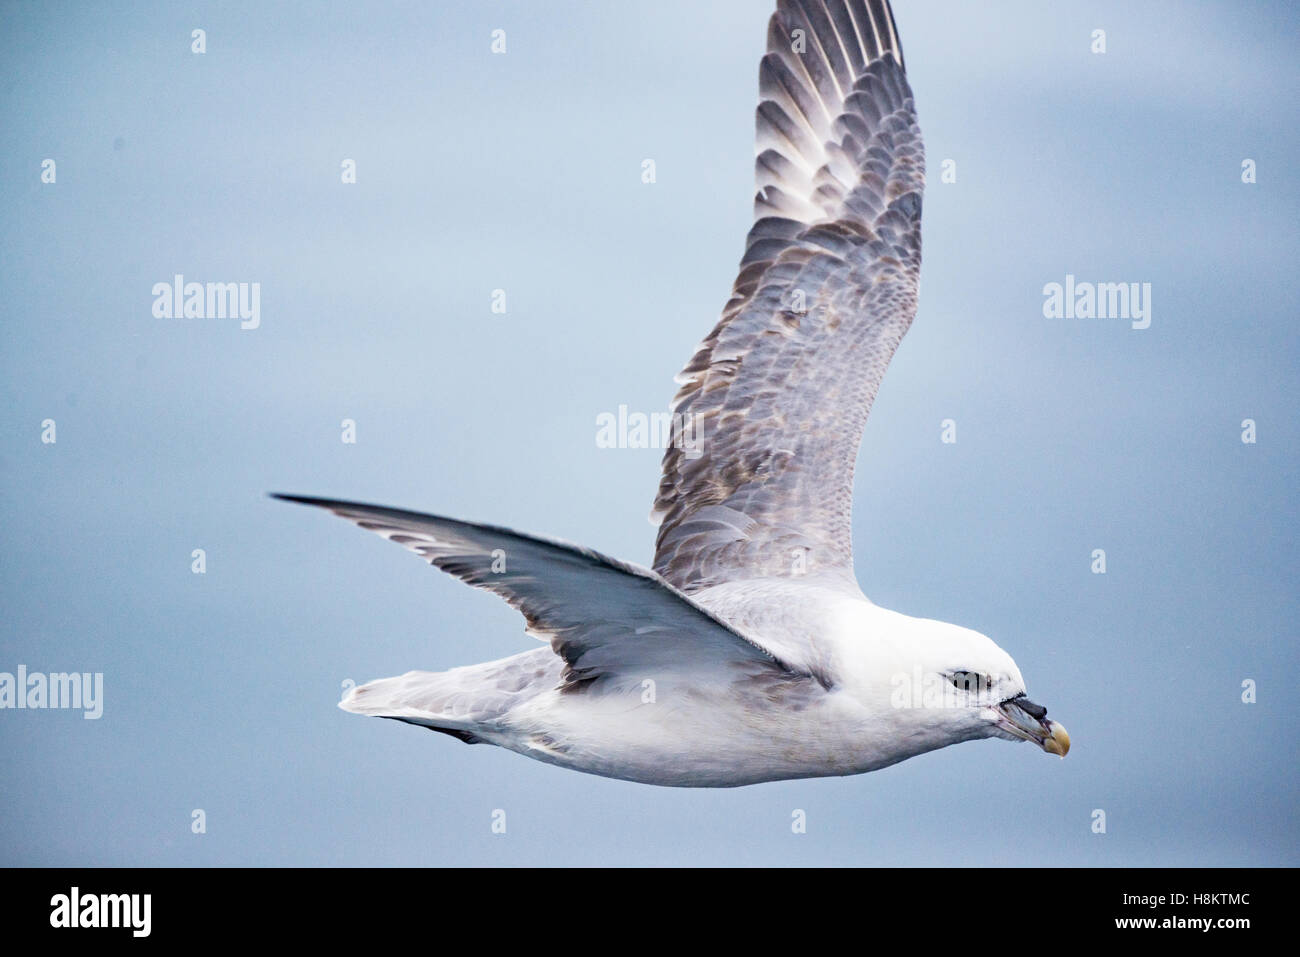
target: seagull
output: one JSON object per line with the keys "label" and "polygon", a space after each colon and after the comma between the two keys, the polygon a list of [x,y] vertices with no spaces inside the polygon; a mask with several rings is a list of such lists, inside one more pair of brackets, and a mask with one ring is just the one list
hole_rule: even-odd
{"label": "seagull", "polygon": [[353,687],[338,705],[346,711],[408,722],[475,744],[492,744],[563,768],[647,784],[686,787],[735,787],[768,781],[865,773],[959,742],[990,737],[1032,743],[1063,758],[1070,746],[1067,731],[1027,696],[1023,677],[1011,656],[981,632],[879,608],[864,595],[853,572],[850,525],[854,468],[866,421],[884,374],[917,309],[925,156],[895,22],[887,0],[778,0],[759,71],[754,218],[731,295],[718,322],[681,373],[652,519],[658,526],[652,569],[629,564],[586,548],[489,525],[350,501],[278,494],[274,497],[322,508],[409,549],[443,572],[499,596],[524,616],[527,632],[547,644],[504,659],[437,672],[415,671]]}

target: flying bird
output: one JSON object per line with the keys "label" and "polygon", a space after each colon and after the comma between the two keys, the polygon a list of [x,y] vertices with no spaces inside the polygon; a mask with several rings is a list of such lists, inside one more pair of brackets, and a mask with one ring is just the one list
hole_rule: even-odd
{"label": "flying bird", "polygon": [[354,687],[339,705],[347,711],[405,721],[470,742],[492,744],[569,769],[650,784],[724,788],[773,780],[863,773],[959,742],[990,737],[1033,742],[1047,753],[1066,755],[1068,733],[1029,697],[1014,659],[989,638],[971,629],[885,610],[865,597],[852,571],[851,514],[854,467],[865,424],[884,373],[916,312],[920,264],[924,150],[893,15],[886,0],[779,0],[759,70],[754,218],[733,290],[718,322],[680,374],[672,411],[702,440],[667,448],[652,518],[659,522],[652,570],[584,548],[488,525],[355,502],[285,495],[276,497],[325,508],[414,552],[442,571],[504,598],[547,645],[500,660],[437,672],[414,671]]}

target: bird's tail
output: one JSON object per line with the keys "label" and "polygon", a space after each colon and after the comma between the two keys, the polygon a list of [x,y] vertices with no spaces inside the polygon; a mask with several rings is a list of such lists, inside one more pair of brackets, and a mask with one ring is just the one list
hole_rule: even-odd
{"label": "bird's tail", "polygon": [[562,662],[545,647],[505,659],[441,672],[412,671],[400,676],[378,679],[351,689],[339,704],[340,709],[354,713],[399,720],[453,736],[467,743],[482,742],[517,703],[556,683]]}
{"label": "bird's tail", "polygon": [[474,733],[478,723],[467,715],[457,714],[451,702],[455,695],[447,686],[448,673],[412,671],[400,676],[378,679],[352,688],[339,703],[339,708],[353,713],[399,720],[451,735],[467,743],[476,743],[481,739]]}

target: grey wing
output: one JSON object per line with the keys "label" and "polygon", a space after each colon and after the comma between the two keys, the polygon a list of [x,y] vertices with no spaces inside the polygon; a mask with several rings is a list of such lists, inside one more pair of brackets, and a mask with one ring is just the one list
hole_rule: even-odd
{"label": "grey wing", "polygon": [[852,577],[851,513],[854,464],[866,420],[887,366],[916,313],[924,152],[892,15],[885,0],[782,0],[769,24],[768,51],[761,63],[757,135],[755,219],[732,293],[719,322],[678,377],[674,422],[693,436],[667,449],[653,517],[660,522],[653,568],[685,592],[740,578],[782,576],[820,570]]}
{"label": "grey wing", "polygon": [[562,678],[566,687],[584,687],[607,676],[641,677],[671,674],[715,675],[721,683],[748,674],[798,675],[768,650],[708,612],[652,572],[574,545],[530,536],[502,528],[361,503],[276,494],[280,499],[321,507],[414,552],[434,566],[474,586],[496,593],[524,615],[529,632],[548,642],[566,664]]}

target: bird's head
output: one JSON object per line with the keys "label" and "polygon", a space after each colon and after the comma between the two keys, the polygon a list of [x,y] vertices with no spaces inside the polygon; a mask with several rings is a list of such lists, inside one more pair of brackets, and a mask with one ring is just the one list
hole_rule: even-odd
{"label": "bird's head", "polygon": [[876,654],[887,660],[873,662],[875,675],[889,674],[888,689],[876,686],[877,695],[889,694],[889,708],[895,712],[893,722],[900,733],[914,738],[918,744],[933,736],[935,746],[971,739],[989,737],[1031,741],[1046,752],[1064,757],[1071,744],[1064,726],[1047,717],[1047,709],[1028,698],[1024,681],[1012,657],[985,635],[957,625],[901,616],[879,638]]}

